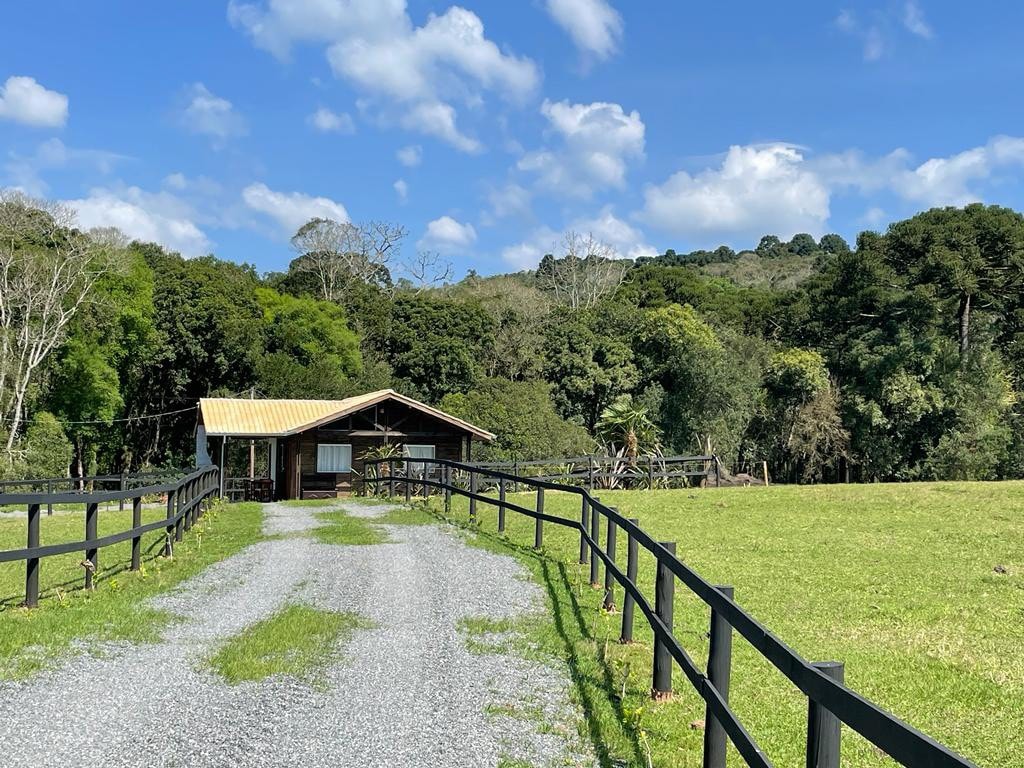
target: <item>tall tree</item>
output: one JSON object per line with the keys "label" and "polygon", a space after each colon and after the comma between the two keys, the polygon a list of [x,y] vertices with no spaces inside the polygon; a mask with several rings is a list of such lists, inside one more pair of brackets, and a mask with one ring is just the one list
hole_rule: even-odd
{"label": "tall tree", "polygon": [[27,396],[44,361],[64,340],[69,324],[87,300],[96,282],[116,264],[116,251],[105,237],[92,237],[73,228],[74,214],[68,207],[31,199],[17,192],[0,191],[0,432],[6,432],[6,450],[9,461],[23,419]]}

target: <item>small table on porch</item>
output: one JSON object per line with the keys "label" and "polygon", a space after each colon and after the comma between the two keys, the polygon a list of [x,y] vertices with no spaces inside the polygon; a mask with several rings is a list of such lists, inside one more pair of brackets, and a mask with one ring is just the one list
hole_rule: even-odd
{"label": "small table on porch", "polygon": [[245,478],[243,482],[245,501],[265,502],[269,502],[273,501],[273,483],[271,479],[267,478],[257,478],[253,479]]}

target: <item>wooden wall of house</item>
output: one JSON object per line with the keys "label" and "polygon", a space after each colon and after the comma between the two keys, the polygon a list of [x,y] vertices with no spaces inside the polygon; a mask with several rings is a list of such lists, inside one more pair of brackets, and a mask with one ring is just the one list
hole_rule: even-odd
{"label": "wooden wall of house", "polygon": [[[283,440],[285,447],[284,490],[287,498],[297,498],[300,494],[306,498],[327,497],[359,490],[364,470],[363,458],[366,452],[387,442],[400,447],[405,443],[435,445],[435,457],[453,460],[462,460],[464,441],[469,434],[444,421],[396,402],[385,402],[339,420]],[[317,444],[352,444],[353,473],[317,473]]]}

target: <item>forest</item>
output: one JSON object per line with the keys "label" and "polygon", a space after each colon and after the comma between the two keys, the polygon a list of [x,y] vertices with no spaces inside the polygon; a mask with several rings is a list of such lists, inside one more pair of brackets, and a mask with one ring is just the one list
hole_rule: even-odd
{"label": "forest", "polygon": [[764,236],[752,250],[674,251],[629,262],[588,234],[572,233],[532,271],[451,280],[449,266],[436,254],[405,255],[405,227],[389,222],[309,221],[281,251],[285,271],[266,273],[212,255],[188,260],[153,243],[131,242],[115,230],[78,231],[69,209],[5,192],[0,207],[0,477],[76,476],[192,463],[197,399],[206,395],[334,399],[390,386],[495,432],[487,457],[530,459],[624,450],[645,454],[714,452],[735,471],[766,460],[774,479],[787,482],[1024,478],[1024,424],[1017,394],[1024,371],[1024,216],[1010,209],[979,204],[928,210],[879,232],[863,231],[852,245],[838,235]]}

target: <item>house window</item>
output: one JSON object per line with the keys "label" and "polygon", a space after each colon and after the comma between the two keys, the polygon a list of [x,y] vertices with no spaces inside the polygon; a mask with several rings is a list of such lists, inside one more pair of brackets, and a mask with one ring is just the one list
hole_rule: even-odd
{"label": "house window", "polygon": [[347,473],[352,471],[352,446],[348,444],[317,444],[317,473]]}
{"label": "house window", "polygon": [[[406,444],[403,448],[403,455],[411,459],[431,459],[435,458],[435,445],[422,445]],[[429,465],[422,462],[409,461],[410,473],[421,476]]]}

